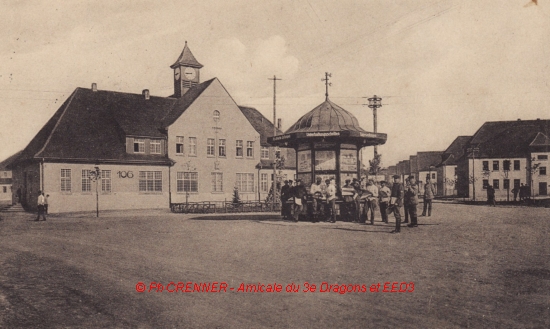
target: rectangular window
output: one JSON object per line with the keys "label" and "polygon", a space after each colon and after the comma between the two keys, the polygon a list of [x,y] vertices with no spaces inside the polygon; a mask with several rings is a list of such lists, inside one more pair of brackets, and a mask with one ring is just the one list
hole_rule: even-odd
{"label": "rectangular window", "polygon": [[548,155],[537,155],[537,159],[540,160],[548,160]]}
{"label": "rectangular window", "polygon": [[431,174],[431,179],[434,180],[436,179],[436,174],[434,173]]}
{"label": "rectangular window", "polygon": [[247,141],[247,148],[246,153],[247,151],[247,157],[251,158],[252,156],[253,158],[253,146],[254,142],[252,141]]}
{"label": "rectangular window", "polygon": [[514,163],[514,170],[520,170],[520,160],[514,160],[513,165]]}
{"label": "rectangular window", "polygon": [[226,155],[226,140],[224,139],[219,139],[219,156],[221,157],[225,157]]}
{"label": "rectangular window", "polygon": [[162,171],[139,171],[139,192],[162,192]]}
{"label": "rectangular window", "polygon": [[499,161],[497,160],[495,161],[493,161],[493,165],[492,167],[493,171],[499,171]]}
{"label": "rectangular window", "polygon": [[198,173],[196,172],[177,172],[177,192],[198,192]]}
{"label": "rectangular window", "polygon": [[503,170],[506,171],[510,171],[510,160],[504,160],[503,163]]}
{"label": "rectangular window", "polygon": [[184,153],[184,137],[182,136],[177,136],[176,139],[176,154],[179,155],[183,155]]}
{"label": "rectangular window", "polygon": [[507,190],[510,188],[510,180],[508,179],[504,179],[503,182],[503,188]]}
{"label": "rectangular window", "polygon": [[520,179],[514,179],[514,188],[519,188],[520,186]]}
{"label": "rectangular window", "polygon": [[483,166],[483,171],[488,171],[489,169],[489,163],[488,161],[484,161],[482,162]]}
{"label": "rectangular window", "polygon": [[71,169],[61,169],[61,192],[71,192]]}
{"label": "rectangular window", "polygon": [[261,159],[269,159],[269,147],[262,146],[261,149]]}
{"label": "rectangular window", "polygon": [[91,187],[90,170],[82,170],[82,192],[89,192],[91,191]]}
{"label": "rectangular window", "polygon": [[134,152],[137,153],[145,153],[145,140],[143,139],[134,139]]}
{"label": "rectangular window", "polygon": [[196,156],[197,154],[197,144],[196,137],[189,137],[189,146],[188,155],[191,156]]}
{"label": "rectangular window", "polygon": [[240,192],[254,192],[254,174],[252,173],[237,173],[236,176],[236,183],[237,187]]}
{"label": "rectangular window", "polygon": [[3,186],[3,193],[7,193],[7,187],[5,186]]}
{"label": "rectangular window", "polygon": [[266,173],[262,173],[261,176],[261,182],[260,187],[261,185],[261,191],[264,192],[268,192],[268,174]]}
{"label": "rectangular window", "polygon": [[501,182],[497,179],[494,179],[493,182],[493,188],[496,190],[500,188],[500,184],[498,183]]}
{"label": "rectangular window", "polygon": [[217,172],[213,172],[211,173],[212,185],[212,192],[223,192],[223,173]]}
{"label": "rectangular window", "polygon": [[101,170],[101,191],[110,193],[111,191],[111,170]]}
{"label": "rectangular window", "polygon": [[489,181],[486,179],[484,179],[483,182],[483,189],[487,189],[488,184],[489,186]]}
{"label": "rectangular window", "polygon": [[539,175],[545,175],[547,174],[546,167],[539,167]]}
{"label": "rectangular window", "polygon": [[215,154],[215,140],[211,138],[208,138],[207,141],[207,156],[214,156]]}
{"label": "rectangular window", "polygon": [[161,140],[156,140],[154,139],[150,141],[150,154],[161,154]]}
{"label": "rectangular window", "polygon": [[236,140],[236,157],[243,157],[243,141],[241,140]]}

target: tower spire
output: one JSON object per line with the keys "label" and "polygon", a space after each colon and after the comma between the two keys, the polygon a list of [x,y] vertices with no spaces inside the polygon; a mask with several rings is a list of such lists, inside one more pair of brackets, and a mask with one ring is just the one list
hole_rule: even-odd
{"label": "tower spire", "polygon": [[331,84],[329,81],[329,77],[331,77],[331,73],[325,72],[325,78],[323,79],[321,79],[321,81],[325,81],[326,90],[325,97],[326,95],[326,100],[328,100],[328,87],[332,85]]}

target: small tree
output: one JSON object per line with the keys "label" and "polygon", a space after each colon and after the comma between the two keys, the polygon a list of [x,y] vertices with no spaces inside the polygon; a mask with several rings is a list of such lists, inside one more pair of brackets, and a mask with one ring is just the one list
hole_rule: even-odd
{"label": "small tree", "polygon": [[371,160],[369,160],[369,169],[368,171],[370,175],[374,175],[375,176],[379,174],[381,167],[381,159],[382,155],[377,153],[378,154],[375,154],[373,159]]}
{"label": "small tree", "polygon": [[239,205],[241,202],[239,194],[239,191],[237,186],[235,186],[233,191],[233,195],[232,202],[234,205]]}
{"label": "small tree", "polygon": [[529,198],[530,200],[532,196],[533,198],[533,204],[534,202],[534,180],[533,178],[537,171],[538,171],[541,164],[540,162],[538,163],[534,163],[536,160],[537,159],[533,157],[530,162],[530,163],[526,168],[530,173],[531,186],[529,190]]}

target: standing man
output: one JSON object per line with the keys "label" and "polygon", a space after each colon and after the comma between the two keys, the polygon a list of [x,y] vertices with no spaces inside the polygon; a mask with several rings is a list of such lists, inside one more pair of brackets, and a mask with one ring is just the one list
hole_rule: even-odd
{"label": "standing man", "polygon": [[403,186],[400,182],[400,175],[393,175],[394,181],[392,187],[390,197],[390,206],[393,207],[393,211],[396,221],[396,225],[395,229],[390,233],[400,233],[401,218],[400,209],[403,204],[404,190]]}
{"label": "standing man", "polygon": [[322,212],[322,202],[326,188],[326,187],[322,181],[322,178],[318,176],[315,183],[311,185],[310,189],[310,193],[313,197],[313,217],[312,222],[318,222]]}
{"label": "standing man", "polygon": [[387,224],[388,222],[388,218],[387,209],[389,204],[391,192],[386,181],[383,181],[379,184],[381,184],[381,188],[379,190],[379,201],[380,211],[382,219],[383,222]]}
{"label": "standing man", "polygon": [[287,202],[290,197],[290,188],[289,181],[285,180],[283,185],[281,189],[280,200],[281,198],[281,214],[284,220],[288,219],[290,211],[289,210],[289,206]]}
{"label": "standing man", "polygon": [[519,189],[519,187],[514,187],[512,190],[512,191],[514,198],[514,202],[518,201],[517,200]]}
{"label": "standing man", "polygon": [[22,202],[22,186],[19,186],[19,188],[17,190],[18,203],[21,204]]}
{"label": "standing man", "polygon": [[416,183],[415,177],[411,176],[409,179],[409,186],[405,192],[406,197],[408,194],[409,204],[409,214],[411,218],[411,223],[406,226],[411,227],[418,227],[417,218],[418,193],[418,186]]}
{"label": "standing man", "polygon": [[307,189],[303,185],[301,179],[297,179],[299,180],[296,180],[296,185],[293,190],[294,202],[295,203],[294,210],[294,222],[298,222],[299,221],[299,217],[303,210],[304,206],[303,206],[306,201],[307,191]]}
{"label": "standing man", "polygon": [[435,188],[433,184],[431,184],[431,180],[427,177],[426,181],[424,193],[424,202],[422,216],[426,216],[426,210],[428,210],[428,216],[431,216],[432,206],[432,201],[436,193]]}
{"label": "standing man", "polygon": [[371,225],[374,225],[374,216],[375,218],[374,212],[377,207],[379,194],[378,187],[374,184],[374,180],[370,179],[369,179],[366,187],[367,199],[367,206],[364,213],[365,217],[365,223],[368,218],[368,213],[370,210],[370,215]]}
{"label": "standing man", "polygon": [[41,214],[42,216],[44,221],[46,221],[46,216],[44,212],[44,208],[45,200],[43,193],[40,192],[42,191],[38,191],[38,197],[37,201],[38,215],[37,219],[35,219],[35,221],[39,221],[40,219]]}
{"label": "standing man", "polygon": [[496,207],[495,194],[495,190],[492,185],[487,185],[487,198],[488,203],[491,207],[492,204],[495,208]]}
{"label": "standing man", "polygon": [[334,179],[331,179],[328,186],[326,191],[327,203],[327,209],[328,207],[327,216],[327,222],[335,223],[336,219],[336,192],[337,192]]}
{"label": "standing man", "polygon": [[345,185],[341,189],[341,191],[345,207],[345,211],[348,221],[353,221],[355,218],[357,209],[355,209],[355,199],[357,195],[355,188],[351,184],[351,180],[346,178]]}
{"label": "standing man", "polygon": [[[409,223],[409,197],[407,193],[404,193],[404,208],[405,218],[403,223]],[[407,191],[410,185],[410,177],[412,176],[410,176],[405,179],[405,183],[404,190]]]}
{"label": "standing man", "polygon": [[357,222],[360,223],[361,221],[361,217],[360,219],[361,213],[361,197],[362,195],[361,184],[357,178],[353,178],[351,186],[352,185],[354,188],[356,193],[355,198],[355,207],[356,211],[355,215],[356,215],[353,221],[353,222]]}

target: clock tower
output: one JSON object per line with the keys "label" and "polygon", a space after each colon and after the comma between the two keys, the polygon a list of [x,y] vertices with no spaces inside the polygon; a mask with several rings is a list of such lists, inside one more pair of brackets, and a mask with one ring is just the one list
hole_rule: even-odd
{"label": "clock tower", "polygon": [[195,58],[188,47],[186,42],[182,52],[176,62],[170,66],[174,71],[174,97],[180,98],[191,88],[200,83],[200,70],[203,66]]}

